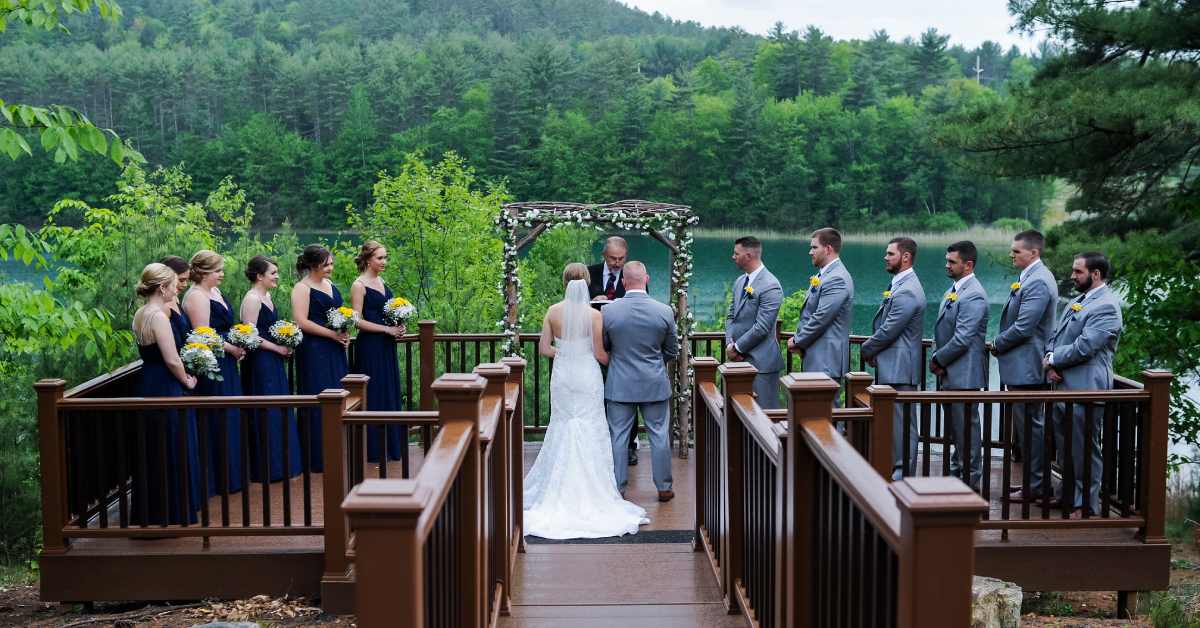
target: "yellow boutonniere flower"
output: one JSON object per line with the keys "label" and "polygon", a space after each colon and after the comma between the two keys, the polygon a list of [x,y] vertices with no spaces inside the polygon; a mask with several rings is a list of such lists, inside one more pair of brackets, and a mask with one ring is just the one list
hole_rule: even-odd
{"label": "yellow boutonniere flower", "polygon": [[215,334],[216,332],[214,328],[206,326],[195,327],[194,332],[198,334]]}
{"label": "yellow boutonniere flower", "polygon": [[882,291],[882,295],[884,299],[890,299],[892,295],[892,291],[888,290]]}
{"label": "yellow boutonniere flower", "polygon": [[753,287],[749,285],[745,287],[744,291],[749,295],[753,295],[754,291]]}
{"label": "yellow boutonniere flower", "polygon": [[816,287],[820,286],[821,282],[820,278],[817,276],[812,276],[810,279],[810,287]]}
{"label": "yellow boutonniere flower", "polygon": [[354,313],[353,308],[343,306],[338,308],[339,313],[347,317],[351,317]]}
{"label": "yellow boutonniere flower", "polygon": [[953,292],[951,292],[946,294],[946,300],[952,303],[957,301],[958,297],[957,293]]}
{"label": "yellow boutonniere flower", "polygon": [[1020,289],[1021,285],[1019,282],[1013,282],[1010,286],[1011,291],[1016,291]]}
{"label": "yellow boutonniere flower", "polygon": [[1080,312],[1083,308],[1082,304],[1080,303],[1072,303],[1070,307],[1073,312]]}

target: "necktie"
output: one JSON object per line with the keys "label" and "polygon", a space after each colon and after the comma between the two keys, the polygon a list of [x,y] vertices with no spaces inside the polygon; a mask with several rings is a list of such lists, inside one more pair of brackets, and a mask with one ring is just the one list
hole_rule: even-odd
{"label": "necktie", "polygon": [[609,270],[609,276],[605,291],[607,299],[612,300],[615,295],[615,282],[616,274]]}

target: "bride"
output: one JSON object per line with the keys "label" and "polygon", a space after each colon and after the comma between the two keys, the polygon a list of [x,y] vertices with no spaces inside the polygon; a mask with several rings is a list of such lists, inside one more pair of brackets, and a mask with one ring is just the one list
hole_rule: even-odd
{"label": "bride", "polygon": [[609,362],[603,346],[601,314],[591,308],[587,284],[588,270],[582,263],[571,263],[563,271],[566,299],[549,307],[545,316],[539,347],[540,353],[554,360],[551,378],[551,415],[543,445],[524,482],[525,508],[524,514],[525,534],[552,539],[595,538],[637,533],[639,525],[649,523],[645,510],[621,497],[615,482],[611,442],[605,412],[600,364]]}

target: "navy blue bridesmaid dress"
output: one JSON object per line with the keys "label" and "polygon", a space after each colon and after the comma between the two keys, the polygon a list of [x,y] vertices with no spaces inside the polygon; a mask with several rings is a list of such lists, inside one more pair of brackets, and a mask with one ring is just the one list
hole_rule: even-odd
{"label": "navy blue bridesmaid dress", "polygon": [[[367,375],[369,379],[367,390],[367,409],[373,411],[397,411],[402,409],[399,382],[399,371],[397,359],[397,344],[395,338],[387,334],[360,330],[356,338],[355,365],[354,372]],[[388,287],[383,294],[368,286],[366,290],[363,304],[362,319],[380,325],[388,325],[383,314],[384,305],[394,296]],[[386,447],[387,458],[393,460],[401,459],[408,431],[402,426],[389,426],[387,430]],[[369,426],[367,432],[367,460],[378,463],[383,445],[383,426]]]}
{"label": "navy blue bridesmaid dress", "polygon": [[[314,395],[330,388],[342,388],[341,380],[348,372],[347,358],[344,346],[335,340],[313,334],[305,334],[296,355],[297,363],[298,393],[302,395]],[[319,410],[307,410],[301,413],[301,428],[302,446],[305,445],[304,436],[307,429],[307,447],[309,451],[310,471],[323,472],[322,425]],[[332,296],[311,287],[307,320],[325,328],[329,309],[343,306],[343,299],[337,287],[332,286]]]}
{"label": "navy blue bridesmaid dress", "polygon": [[[243,487],[243,455],[242,425],[239,408],[230,408],[226,410],[211,410],[206,412],[209,448],[209,495],[221,494],[227,480],[229,493],[241,491]],[[214,381],[204,376],[199,376],[195,394],[202,396],[242,396],[242,388],[236,360],[232,355],[227,354],[218,359],[223,381]],[[210,315],[209,326],[225,339],[234,322],[230,309],[223,297],[220,301],[210,298]]]}
{"label": "navy blue bridesmaid dress", "polygon": [[[263,480],[265,464],[266,474],[270,481],[276,481],[299,474],[301,470],[301,452],[295,417],[291,410],[270,409],[255,411],[249,434],[251,467],[250,474],[253,481],[258,482]],[[261,346],[249,353],[243,361],[244,384],[246,393],[251,396],[280,395],[291,394],[284,357]],[[278,319],[276,312],[262,303],[255,324],[261,336],[269,337],[269,329]]]}
{"label": "navy blue bridesmaid dress", "polygon": [[[195,445],[197,438],[195,423],[174,409],[160,412],[149,412],[144,415],[141,432],[145,436],[135,441],[134,452],[144,443],[144,471],[139,461],[134,460],[132,490],[130,505],[130,520],[133,525],[164,525],[196,522],[201,499],[199,459]],[[169,370],[157,344],[138,346],[138,353],[143,361],[137,395],[145,397],[180,397],[184,395],[184,387]]]}

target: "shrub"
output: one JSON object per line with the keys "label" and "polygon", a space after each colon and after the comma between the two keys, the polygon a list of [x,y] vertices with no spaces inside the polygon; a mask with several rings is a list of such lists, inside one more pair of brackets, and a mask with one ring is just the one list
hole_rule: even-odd
{"label": "shrub", "polygon": [[926,217],[923,221],[924,228],[933,232],[942,233],[966,230],[968,226],[963,218],[956,213],[946,212],[941,212]]}
{"label": "shrub", "polygon": [[1033,229],[1035,226],[1029,219],[1009,217],[999,219],[993,222],[991,226],[996,229],[1011,232],[1014,234],[1027,230]]}

